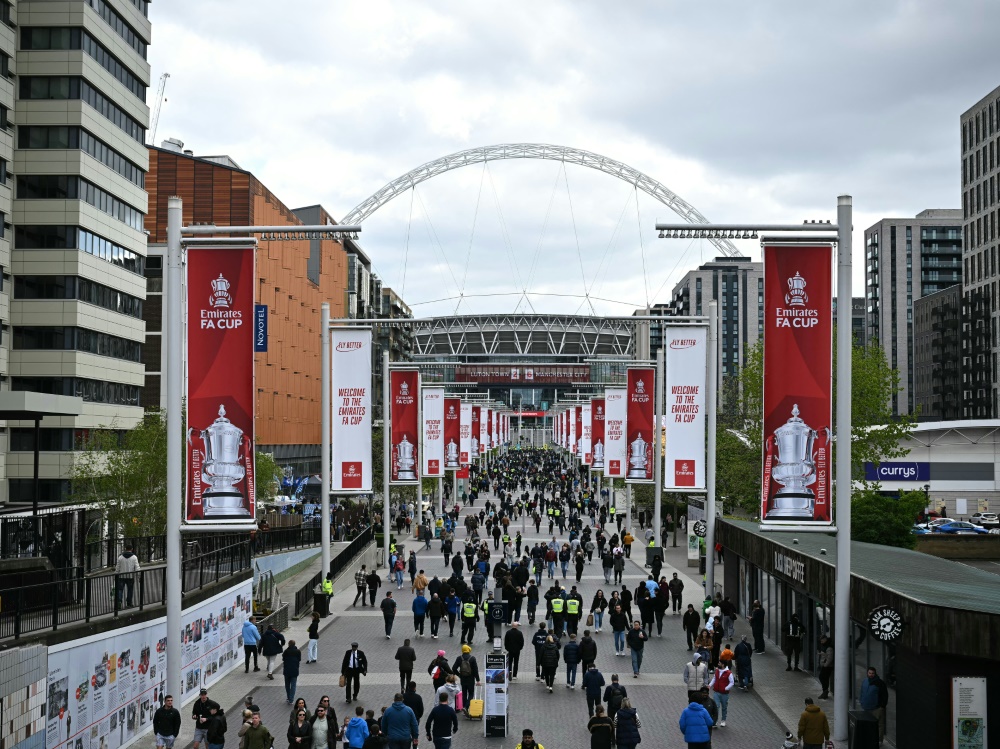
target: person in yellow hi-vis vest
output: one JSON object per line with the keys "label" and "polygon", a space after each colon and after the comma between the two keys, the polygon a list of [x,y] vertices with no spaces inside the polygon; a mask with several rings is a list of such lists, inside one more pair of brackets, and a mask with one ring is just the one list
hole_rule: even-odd
{"label": "person in yellow hi-vis vest", "polygon": [[462,626],[461,643],[472,645],[475,633],[476,625],[479,620],[479,610],[473,598],[469,596],[462,605],[461,610]]}

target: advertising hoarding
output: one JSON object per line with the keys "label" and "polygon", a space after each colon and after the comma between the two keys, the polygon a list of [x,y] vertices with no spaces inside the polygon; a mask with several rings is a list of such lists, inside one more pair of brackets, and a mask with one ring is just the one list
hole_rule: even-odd
{"label": "advertising hoarding", "polygon": [[664,329],[664,341],[667,348],[665,359],[665,393],[664,420],[666,436],[663,481],[664,490],[705,488],[707,359],[708,353],[708,330],[704,327],[666,325]]}
{"label": "advertising hoarding", "polygon": [[371,405],[371,383],[372,329],[350,328],[335,328],[331,334],[331,492],[335,494],[362,494],[372,492]]}

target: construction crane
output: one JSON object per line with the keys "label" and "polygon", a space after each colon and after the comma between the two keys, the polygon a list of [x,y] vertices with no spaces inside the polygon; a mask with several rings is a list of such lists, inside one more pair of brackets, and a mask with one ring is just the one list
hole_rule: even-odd
{"label": "construction crane", "polygon": [[171,74],[164,72],[159,79],[156,101],[151,119],[150,135],[149,144],[155,146],[155,137],[162,105],[165,100],[164,96],[166,83]]}

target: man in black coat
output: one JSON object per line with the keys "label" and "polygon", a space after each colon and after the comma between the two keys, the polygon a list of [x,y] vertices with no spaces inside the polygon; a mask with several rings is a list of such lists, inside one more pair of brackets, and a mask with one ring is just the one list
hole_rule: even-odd
{"label": "man in black coat", "polygon": [[368,575],[366,579],[367,585],[367,589],[370,601],[370,605],[374,607],[378,590],[381,585],[381,579],[379,574],[373,569]]}
{"label": "man in black coat", "polygon": [[419,722],[424,712],[424,705],[421,697],[416,690],[417,686],[415,681],[410,681],[407,685],[406,691],[403,694],[403,703],[411,709]]}
{"label": "man in black coat", "polygon": [[[367,659],[365,653],[358,649],[358,642],[352,642],[350,650],[346,651],[342,662],[341,675],[345,678],[346,702],[350,703],[357,698],[360,685],[360,675],[366,675],[368,667]],[[353,683],[353,694],[352,691],[352,681]]]}
{"label": "man in black coat", "polygon": [[519,623],[515,621],[504,635],[504,647],[507,653],[507,658],[508,672],[511,680],[515,680],[517,676],[520,654],[523,649],[525,643],[523,634],[520,630]]}
{"label": "man in black coat", "polygon": [[156,710],[153,717],[153,728],[158,744],[160,744],[160,739],[166,739],[164,745],[172,744],[179,733],[181,725],[181,716],[179,711],[173,707],[173,698],[170,694],[164,698],[164,705]]}

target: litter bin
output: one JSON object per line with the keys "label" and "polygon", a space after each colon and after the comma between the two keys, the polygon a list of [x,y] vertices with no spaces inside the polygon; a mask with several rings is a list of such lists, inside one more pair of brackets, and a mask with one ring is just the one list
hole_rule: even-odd
{"label": "litter bin", "polygon": [[314,591],[313,610],[318,613],[324,618],[329,615],[329,596],[318,589]]}
{"label": "litter bin", "polygon": [[877,749],[879,745],[878,730],[878,719],[872,712],[860,710],[849,711],[848,736],[848,749]]}
{"label": "litter bin", "polygon": [[699,557],[699,574],[706,575],[706,557],[703,553]]}
{"label": "litter bin", "polygon": [[663,549],[659,546],[647,546],[645,548],[646,553],[645,560],[645,564],[647,567],[651,566],[655,556],[660,556],[661,563],[663,559]]}

